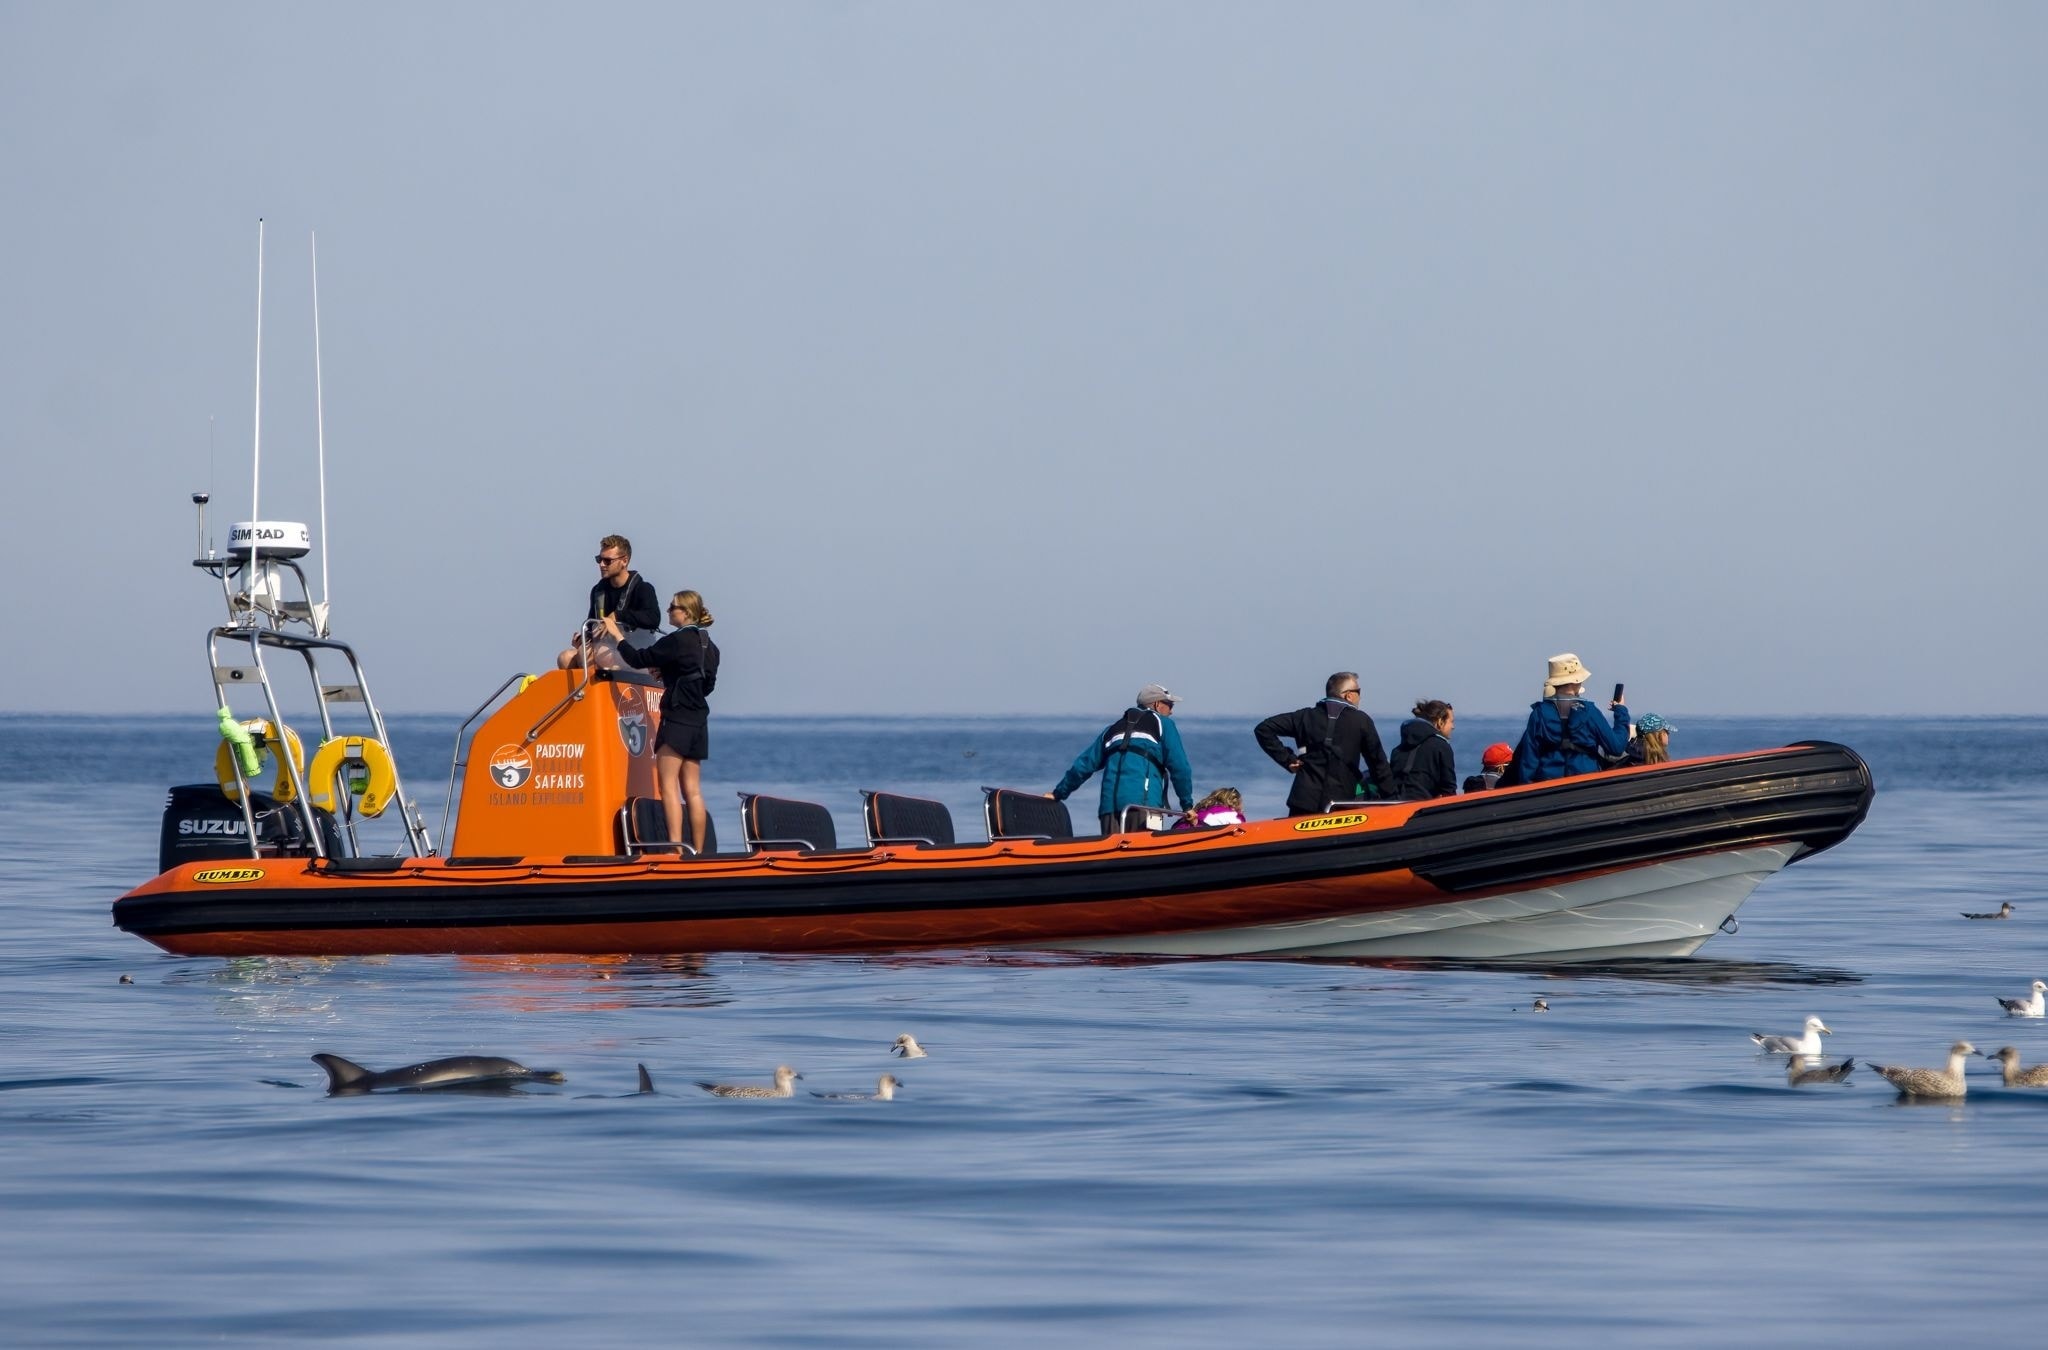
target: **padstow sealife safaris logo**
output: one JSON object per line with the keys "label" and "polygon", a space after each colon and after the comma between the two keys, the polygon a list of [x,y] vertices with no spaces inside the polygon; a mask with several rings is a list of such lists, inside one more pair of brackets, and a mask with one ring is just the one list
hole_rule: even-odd
{"label": "padstow sealife safaris logo", "polygon": [[629,755],[637,758],[645,753],[649,737],[648,720],[644,713],[622,715],[618,720],[618,728],[623,743]]}
{"label": "padstow sealife safaris logo", "polygon": [[516,745],[508,744],[499,746],[492,754],[489,767],[494,781],[500,788],[511,790],[523,787],[531,778],[533,771],[533,760],[524,748]]}

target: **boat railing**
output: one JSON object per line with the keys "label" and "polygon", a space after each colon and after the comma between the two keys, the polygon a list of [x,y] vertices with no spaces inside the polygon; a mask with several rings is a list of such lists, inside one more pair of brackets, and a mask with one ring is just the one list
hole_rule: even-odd
{"label": "boat railing", "polygon": [[1123,808],[1119,821],[1121,832],[1160,831],[1168,829],[1181,814],[1164,805],[1156,806],[1133,804]]}
{"label": "boat railing", "polygon": [[524,735],[524,743],[531,744],[538,739],[552,722],[571,706],[585,697],[598,669],[596,662],[598,655],[608,649],[594,643],[593,623],[586,622],[578,627],[573,642],[577,657],[571,667],[571,678],[564,696],[540,716]]}
{"label": "boat railing", "polygon": [[502,695],[516,684],[522,686],[533,677],[523,671],[508,677],[466,717],[455,732],[449,779],[444,800],[444,813],[441,832],[451,854],[455,852],[455,840],[449,831],[458,780],[468,763],[465,745],[475,723],[488,711],[495,706]]}
{"label": "boat railing", "polygon": [[[227,690],[253,681],[261,691],[268,720],[283,741],[287,721],[264,655],[266,649],[290,652],[304,660],[321,731],[319,745],[338,736],[330,705],[335,702],[361,702],[374,737],[388,749],[391,739],[380,711],[369,694],[367,678],[352,647],[336,639],[287,633],[276,628],[237,623],[208,631],[209,668],[213,671],[218,707],[234,716]],[[327,857],[326,839],[312,803],[307,768],[285,743],[276,747],[282,779],[290,784],[293,801],[316,857]],[[409,846],[417,857],[433,851],[420,814],[406,791],[394,760],[392,766],[392,800],[398,806]],[[230,756],[253,849],[256,828],[250,795],[253,787],[235,755]],[[337,654],[349,666],[349,683],[323,681],[317,658],[321,652]],[[248,644],[251,667],[228,666],[220,660],[219,643],[239,642]],[[351,850],[360,851],[354,815],[345,808],[341,822]]]}

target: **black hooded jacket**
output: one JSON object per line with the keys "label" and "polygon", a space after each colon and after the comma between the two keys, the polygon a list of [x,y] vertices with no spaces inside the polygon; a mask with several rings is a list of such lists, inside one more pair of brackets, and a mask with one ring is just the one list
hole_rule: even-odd
{"label": "black hooded jacket", "polygon": [[[1376,727],[1371,717],[1342,699],[1327,698],[1310,707],[1269,717],[1257,725],[1254,734],[1261,749],[1283,768],[1297,758],[1302,761],[1286,802],[1291,815],[1321,814],[1329,803],[1354,799],[1363,783],[1369,780],[1381,798],[1394,797],[1394,780]],[[1301,750],[1290,753],[1282,744],[1283,737],[1294,740]],[[1359,772],[1362,759],[1366,774]]]}
{"label": "black hooded jacket", "polygon": [[1457,790],[1453,748],[1429,721],[1414,717],[1402,725],[1400,742],[1390,760],[1398,796],[1405,800],[1422,800],[1455,794]]}

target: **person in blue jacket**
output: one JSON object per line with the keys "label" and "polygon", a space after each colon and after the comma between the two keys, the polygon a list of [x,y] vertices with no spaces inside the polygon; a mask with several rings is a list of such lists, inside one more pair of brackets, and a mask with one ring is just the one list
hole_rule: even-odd
{"label": "person in blue jacket", "polygon": [[1564,653],[1549,659],[1544,698],[1531,705],[1530,716],[1510,766],[1500,785],[1539,782],[1597,772],[1609,761],[1619,761],[1626,756],[1630,718],[1627,707],[1618,701],[1610,705],[1611,723],[1602,719],[1592,703],[1579,696],[1592,675],[1574,653]]}
{"label": "person in blue jacket", "polygon": [[1100,822],[1105,836],[1122,831],[1121,817],[1125,807],[1139,805],[1165,808],[1169,782],[1179,798],[1183,812],[1193,807],[1192,772],[1179,735],[1171,719],[1177,698],[1159,684],[1145,684],[1138,692],[1134,706],[1103,730],[1075,761],[1049,795],[1063,801],[1094,773],[1103,774],[1099,803]]}

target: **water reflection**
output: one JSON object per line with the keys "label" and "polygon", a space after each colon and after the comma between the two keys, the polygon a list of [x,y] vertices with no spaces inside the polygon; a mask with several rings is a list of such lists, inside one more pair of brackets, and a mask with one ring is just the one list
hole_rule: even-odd
{"label": "water reflection", "polygon": [[1547,963],[1527,961],[1485,961],[1419,958],[1237,955],[1229,956],[1065,952],[1034,950],[957,950],[861,954],[855,957],[822,958],[815,956],[771,955],[755,958],[766,961],[853,960],[900,968],[990,966],[1020,968],[1096,967],[1103,968],[1151,967],[1172,965],[1259,963],[1399,971],[1457,971],[1530,975],[1561,979],[1616,979],[1690,985],[1829,986],[1862,983],[1864,974],[1838,967],[1776,962],[1719,960],[1708,958],[1634,958],[1595,962]]}
{"label": "water reflection", "polygon": [[643,1007],[715,1008],[731,1002],[731,994],[701,954],[631,956],[277,957],[234,957],[167,974],[165,984],[211,986],[221,994],[220,1011],[232,1017],[258,1020],[295,1020],[332,1013],[338,997],[346,991],[409,985],[452,977],[465,982],[460,995],[466,1006],[523,1012],[591,1012]]}
{"label": "water reflection", "polygon": [[524,1012],[554,1011],[595,1012],[632,1008],[716,1008],[732,1002],[731,990],[711,971],[708,958],[700,953],[640,956],[467,956],[454,958],[462,970],[491,974],[491,985],[468,994],[463,1001],[470,1006]]}
{"label": "water reflection", "polygon": [[1777,962],[1734,961],[1694,958],[1646,958],[1562,964],[1375,958],[1290,958],[1316,964],[1421,971],[1468,971],[1532,975],[1564,980],[1610,979],[1704,986],[1767,986],[1774,985],[1829,986],[1862,983],[1865,975],[1841,968]]}

